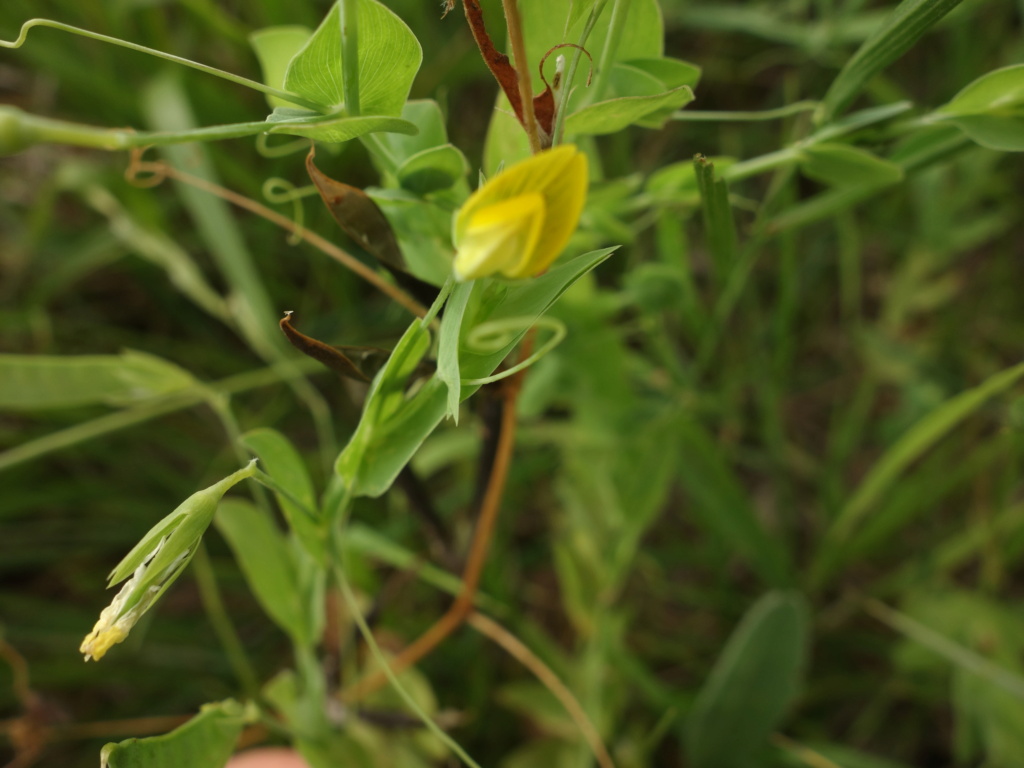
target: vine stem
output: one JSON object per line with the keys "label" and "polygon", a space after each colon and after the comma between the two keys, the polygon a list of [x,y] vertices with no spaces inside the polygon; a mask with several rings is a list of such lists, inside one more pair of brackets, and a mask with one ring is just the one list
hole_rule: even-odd
{"label": "vine stem", "polygon": [[150,55],[218,77],[228,81],[321,113],[327,111],[325,106],[292,93],[275,88],[256,81],[178,56],[127,41],[47,19],[37,18],[26,21],[21,27],[18,38],[13,41],[0,40],[0,47],[12,49],[20,48],[26,42],[28,31],[34,27],[47,27],[67,32]]}
{"label": "vine stem", "polygon": [[528,136],[532,153],[537,154],[542,148],[534,106],[528,59],[517,0],[502,0],[509,36],[518,74],[518,86],[526,132]]}
{"label": "vine stem", "polygon": [[157,184],[167,176],[217,196],[235,205],[251,212],[289,232],[294,238],[304,241],[318,249],[373,285],[420,319],[426,315],[427,309],[401,289],[385,280],[373,270],[345,251],[314,232],[310,231],[283,215],[253,200],[231,190],[175,168],[162,162],[146,162],[134,158],[128,171],[129,178],[141,172],[154,174]]}
{"label": "vine stem", "polygon": [[[390,663],[390,673],[397,675],[429,654],[470,616],[499,513],[515,444],[517,421],[516,407],[526,369],[505,381],[502,393],[502,411],[496,451],[480,509],[480,514],[462,579],[462,588],[447,612],[416,640],[400,652]],[[387,673],[381,669],[359,680],[341,693],[344,700],[355,701],[377,690],[387,682]],[[533,339],[531,334],[524,343],[523,355],[530,355]]]}
{"label": "vine stem", "polygon": [[580,731],[601,768],[615,768],[614,763],[597,730],[575,696],[550,668],[513,634],[497,622],[478,612],[473,612],[466,621],[476,630],[497,644],[525,667],[557,698]]}

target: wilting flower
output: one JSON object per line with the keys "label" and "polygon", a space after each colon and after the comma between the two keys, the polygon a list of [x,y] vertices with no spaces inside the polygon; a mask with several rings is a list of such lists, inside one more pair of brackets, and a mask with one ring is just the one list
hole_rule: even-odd
{"label": "wilting flower", "polygon": [[540,153],[496,175],[472,194],[458,213],[454,222],[454,242],[457,252],[453,267],[456,278],[462,282],[498,273],[510,278],[524,278],[544,272],[562,251],[577,226],[586,196],[588,177],[586,156],[571,145],[563,145]]}
{"label": "wilting flower", "polygon": [[176,579],[188,564],[212,520],[218,504],[225,493],[238,482],[255,474],[255,459],[249,465],[215,484],[192,495],[152,528],[111,573],[107,586],[119,583],[132,574],[108,607],[103,610],[93,629],[82,642],[80,649],[86,660],[98,660],[114,645],[126,639],[132,627]]}

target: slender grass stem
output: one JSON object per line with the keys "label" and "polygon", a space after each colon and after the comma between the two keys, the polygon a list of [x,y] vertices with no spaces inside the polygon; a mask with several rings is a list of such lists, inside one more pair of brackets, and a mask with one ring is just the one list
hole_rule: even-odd
{"label": "slender grass stem", "polygon": [[569,64],[559,95],[553,131],[553,141],[555,145],[562,143],[566,117],[575,76],[587,42],[596,22],[607,3],[607,0],[599,0],[593,8],[581,33],[580,37]]}
{"label": "slender grass stem", "polygon": [[715,111],[681,110],[672,115],[672,119],[676,121],[705,122],[755,122],[781,119],[805,112],[814,111],[820,103],[812,100],[805,100],[774,109],[758,111]]}
{"label": "slender grass stem", "polygon": [[259,691],[259,682],[249,658],[225,608],[216,583],[216,579],[209,556],[204,544],[200,540],[193,558],[194,573],[202,602],[208,617],[227,655],[229,661],[247,697],[256,698]]}

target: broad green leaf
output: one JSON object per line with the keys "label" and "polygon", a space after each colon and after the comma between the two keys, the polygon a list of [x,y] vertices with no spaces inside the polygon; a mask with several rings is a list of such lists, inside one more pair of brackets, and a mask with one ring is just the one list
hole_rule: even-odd
{"label": "broad green leaf", "polygon": [[663,86],[662,90],[675,88],[685,85],[694,88],[699,81],[702,71],[700,66],[685,61],[668,57],[660,57],[658,58],[649,58],[633,59],[621,62],[621,64],[644,72],[656,78]]}
{"label": "broad green leaf", "polygon": [[688,719],[685,734],[686,749],[692,768],[741,768],[752,764],[752,757],[768,743],[768,738],[781,722],[797,693],[802,681],[808,642],[807,607],[801,595],[790,592],[770,592],[759,600],[746,614],[731,636],[697,698]]}
{"label": "broad green leaf", "polygon": [[280,485],[300,502],[301,507],[285,494],[276,494],[276,498],[291,528],[314,558],[319,562],[324,563],[324,543],[313,515],[317,515],[318,510],[314,488],[305,463],[295,448],[281,433],[269,428],[260,428],[244,434],[240,441],[243,446],[259,457],[265,471]]}
{"label": "broad green leaf", "polygon": [[693,100],[694,96],[692,91],[687,85],[652,96],[638,96],[614,98],[590,105],[568,116],[566,120],[566,134],[602,135],[616,132],[632,124],[643,120],[653,113],[665,111],[669,114]]}
{"label": "broad green leaf", "polygon": [[0,355],[0,409],[17,410],[39,410],[101,404],[105,405],[122,406],[187,390],[197,383],[188,372],[174,364],[147,353],[127,350],[119,355],[52,356],[34,355]]}
{"label": "broad green leaf", "polygon": [[[395,14],[376,0],[357,0],[359,83],[359,106],[351,114],[399,116],[423,57],[420,45],[407,25]],[[284,83],[286,89],[335,110],[343,107],[342,48],[340,24],[341,0],[334,4],[324,20],[303,48],[293,58],[286,72]]]}
{"label": "broad green leaf", "polygon": [[287,540],[267,513],[242,500],[228,499],[221,503],[215,518],[216,527],[227,541],[240,567],[253,594],[269,617],[299,645],[309,646],[316,640],[311,635],[297,569]]}
{"label": "broad green leaf", "polygon": [[1014,116],[990,115],[964,116],[951,117],[949,121],[958,127],[974,142],[989,149],[1006,152],[1024,152],[1024,110],[1020,115]]}
{"label": "broad green leaf", "polygon": [[[662,85],[659,92],[685,86],[695,88],[702,72],[699,66],[680,60],[666,57],[652,59],[636,59],[621,63],[657,79]],[[656,129],[660,129],[664,124],[677,110],[667,107],[652,112],[637,122],[638,126]],[[620,93],[617,95],[642,95],[636,94]]]}
{"label": "broad green leaf", "polygon": [[412,156],[429,149],[447,144],[448,140],[444,116],[438,103],[433,100],[410,100],[403,105],[401,117],[415,125],[419,131],[414,135],[406,135],[388,134],[380,137],[381,142],[386,146],[399,165]]}
{"label": "broad green leaf", "polygon": [[[413,396],[407,400],[406,393],[409,380],[430,346],[430,334],[418,319],[413,321],[394,349],[388,361],[375,378],[367,395],[362,416],[357,427],[348,444],[338,457],[335,469],[352,491],[361,495],[380,495],[365,490],[378,488],[375,483],[364,479],[368,473],[375,473],[377,461],[369,460],[366,452],[373,447],[382,448],[380,435],[388,419],[403,407],[407,410],[414,404],[421,403],[432,382],[438,381],[434,377]],[[393,479],[405,464],[403,459],[398,466],[387,466],[385,472]],[[420,442],[436,426],[436,422],[420,438]],[[444,387],[433,387],[443,393]],[[443,410],[437,416],[437,422],[443,415]],[[380,493],[391,485],[390,480]]]}
{"label": "broad green leaf", "polygon": [[936,117],[945,119],[957,126],[971,139],[982,146],[1001,151],[1024,151],[1024,65],[1016,65],[996,70],[977,79],[962,90],[948,103],[935,112]]}
{"label": "broad green leaf", "polygon": [[499,92],[488,128],[484,150],[483,173],[488,176],[494,175],[503,167],[509,167],[530,157],[531,153],[528,137],[512,112],[511,106],[504,94]]}
{"label": "broad green leaf", "polygon": [[198,714],[187,722],[169,733],[156,737],[128,739],[119,743],[108,743],[101,751],[101,768],[215,768],[222,768],[233,752],[243,727],[258,720],[255,708],[230,700],[204,705]]}
{"label": "broad green leaf", "polygon": [[448,189],[465,177],[469,169],[469,164],[462,152],[449,143],[424,150],[408,158],[398,169],[397,175],[400,186],[420,196]]}
{"label": "broad green leaf", "polygon": [[572,28],[576,24],[582,19],[588,15],[597,3],[597,0],[569,0],[569,7],[568,16],[566,22],[566,29]]}
{"label": "broad green leaf", "polygon": [[[520,4],[529,62],[538,62],[553,47],[565,42],[577,43],[586,20],[584,13],[566,30],[560,20],[569,18],[571,0],[523,0]],[[658,0],[630,0],[624,20],[620,20],[614,39],[616,47],[612,61],[656,58],[662,56],[664,41],[664,24]],[[586,44],[595,64],[601,61],[609,37],[608,32],[611,21],[611,2],[598,19]],[[584,56],[575,81],[577,92],[571,103],[576,104],[586,96],[587,61]],[[536,93],[542,89],[534,68],[530,67]],[[563,49],[564,56],[572,55],[572,49]]]}
{"label": "broad green leaf", "polygon": [[608,97],[628,97],[660,95],[674,86],[667,86],[655,75],[636,65],[635,61],[629,62],[619,62],[614,64],[609,75],[609,88]]}
{"label": "broad green leaf", "polygon": [[988,114],[1009,111],[1019,114],[1024,106],[1024,64],[1006,67],[990,72],[975,80],[964,88],[945,105],[936,111],[945,115],[969,115]]}
{"label": "broad green leaf", "polygon": [[816,115],[816,123],[829,123],[852,103],[869,80],[902,55],[933,25],[959,4],[962,0],[903,0],[892,12],[887,20],[858,50],[846,63],[829,88]]}
{"label": "broad green leaf", "polygon": [[897,183],[903,178],[903,171],[897,164],[882,159],[865,150],[845,144],[824,142],[813,144],[801,149],[800,169],[807,177],[831,186],[842,187],[886,186]]}
{"label": "broad green leaf", "polygon": [[372,132],[390,132],[413,135],[417,132],[416,126],[410,122],[397,117],[381,116],[367,116],[351,117],[343,115],[323,116],[292,109],[278,108],[267,118],[268,126],[267,133],[302,136],[310,139],[331,143],[340,143]]}
{"label": "broad green leaf", "polygon": [[[256,31],[250,35],[249,39],[262,69],[264,83],[275,88],[284,89],[285,74],[292,59],[308,40],[312,33],[309,28],[297,25],[271,27]],[[281,106],[292,106],[290,102],[268,94],[267,101],[272,109]]]}
{"label": "broad green leaf", "polygon": [[401,248],[406,266],[411,274],[424,281],[440,287],[451,273],[454,251],[451,240],[451,229],[452,213],[440,205],[422,199],[404,190],[388,189],[368,189],[367,193],[384,213]]}
{"label": "broad green leaf", "polygon": [[836,518],[819,553],[813,572],[819,581],[830,574],[837,556],[854,529],[909,465],[949,432],[993,397],[1005,391],[1024,378],[1024,362],[994,375],[978,386],[952,397],[919,421],[894,443],[873,466]]}
{"label": "broad green leaf", "polygon": [[438,343],[437,376],[445,385],[448,390],[446,415],[458,423],[459,407],[461,400],[461,380],[459,358],[460,342],[465,311],[476,281],[469,281],[456,284],[445,306],[445,312],[441,322]]}

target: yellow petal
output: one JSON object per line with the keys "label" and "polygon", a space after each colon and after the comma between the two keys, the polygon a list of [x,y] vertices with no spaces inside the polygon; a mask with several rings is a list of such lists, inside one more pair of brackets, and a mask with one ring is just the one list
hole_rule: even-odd
{"label": "yellow petal", "polygon": [[529,261],[536,248],[545,217],[545,201],[540,194],[528,193],[484,207],[477,208],[465,228],[454,264],[455,276],[460,280],[470,280],[499,272],[511,277]]}
{"label": "yellow petal", "polygon": [[528,193],[540,194],[544,203],[544,219],[539,232],[536,248],[514,266],[501,271],[509,277],[520,278],[537,274],[547,269],[562,251],[576,228],[586,195],[588,179],[586,156],[571,145],[563,145],[540,153],[496,175],[473,194],[459,212],[454,222],[454,242],[460,253],[465,246],[465,238],[476,215],[482,210]]}

